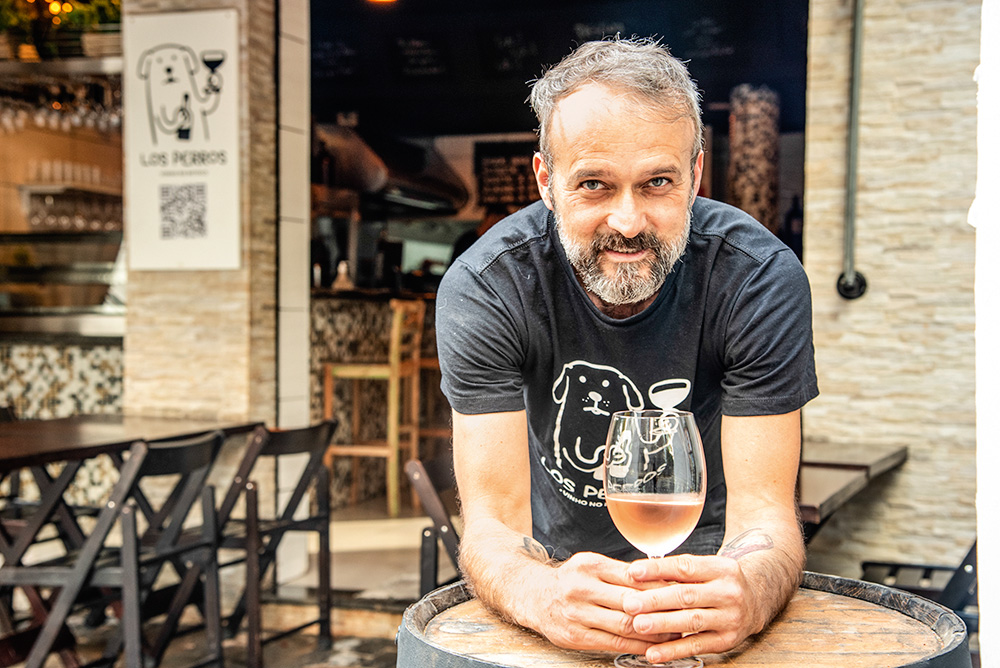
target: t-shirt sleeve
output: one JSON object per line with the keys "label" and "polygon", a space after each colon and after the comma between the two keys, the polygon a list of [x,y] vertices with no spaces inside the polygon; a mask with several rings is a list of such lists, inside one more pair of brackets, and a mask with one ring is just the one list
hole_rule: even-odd
{"label": "t-shirt sleeve", "polygon": [[436,299],[435,322],[439,360],[442,374],[441,388],[454,410],[462,414],[480,414],[523,410],[525,406],[521,370],[524,357],[524,334],[517,325],[518,319],[512,316],[511,306],[503,300],[497,286],[459,259],[447,272],[440,285]]}
{"label": "t-shirt sleeve", "polygon": [[793,253],[780,250],[765,260],[739,285],[725,328],[725,337],[722,409],[724,414],[734,416],[775,415],[797,410],[818,394],[812,336],[811,292],[805,272]]}

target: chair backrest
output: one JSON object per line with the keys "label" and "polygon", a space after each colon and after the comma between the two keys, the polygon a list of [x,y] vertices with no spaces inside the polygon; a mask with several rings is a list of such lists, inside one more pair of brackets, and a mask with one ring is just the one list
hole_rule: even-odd
{"label": "chair backrest", "polygon": [[[7,498],[16,499],[20,494],[20,473],[18,469],[12,471],[0,472],[0,483],[9,475],[10,477]],[[0,423],[6,423],[17,421],[16,415],[11,407],[6,405],[0,405]]]}
{"label": "chair backrest", "polygon": [[[184,522],[196,501],[202,495],[211,468],[226,438],[222,431],[215,431],[189,438],[158,441],[150,441],[148,452],[139,470],[132,497],[149,524],[147,532],[156,537],[155,544],[158,549],[164,549],[176,543],[184,528]],[[180,475],[179,479],[172,483],[171,491],[160,504],[153,504],[142,489],[142,481],[146,479]]]}
{"label": "chair backrest", "polygon": [[953,610],[960,610],[974,602],[977,596],[977,541],[974,541],[960,566],[955,569],[954,573],[942,591],[938,601],[943,605]]}
{"label": "chair backrest", "polygon": [[259,425],[253,433],[219,510],[220,529],[225,525],[246,485],[260,456],[280,457],[290,455],[307,453],[309,458],[297,484],[280,515],[291,517],[306,493],[313,480],[318,480],[319,494],[329,494],[327,470],[323,463],[323,457],[329,445],[337,423],[333,420],[325,420],[309,427],[273,431]]}
{"label": "chair backrest", "polygon": [[390,364],[396,364],[403,361],[410,361],[419,366],[420,359],[426,304],[423,300],[411,300],[391,299],[389,303],[392,311],[389,344],[389,358]]}
{"label": "chair backrest", "polygon": [[417,492],[421,504],[425,512],[434,524],[434,530],[444,546],[446,553],[457,570],[459,566],[459,536],[450,517],[458,512],[458,500],[451,454],[449,449],[427,462],[415,459],[406,462],[405,468],[408,478]]}

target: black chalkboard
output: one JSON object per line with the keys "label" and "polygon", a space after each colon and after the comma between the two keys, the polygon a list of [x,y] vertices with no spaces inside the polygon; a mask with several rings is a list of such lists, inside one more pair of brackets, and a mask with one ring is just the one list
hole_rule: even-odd
{"label": "black chalkboard", "polygon": [[448,73],[449,69],[446,44],[445,40],[432,37],[412,36],[399,36],[393,39],[393,60],[397,77],[404,79],[414,79],[442,77]]}
{"label": "black chalkboard", "polygon": [[346,40],[342,39],[329,39],[313,45],[311,57],[314,76],[317,81],[348,79],[358,76],[359,62],[359,50]]}
{"label": "black chalkboard", "polygon": [[537,145],[533,142],[476,142],[474,149],[474,160],[479,202],[480,206],[496,205],[513,205],[522,206],[539,199],[532,166],[532,158]]}
{"label": "black chalkboard", "polygon": [[542,39],[528,30],[519,28],[513,29],[496,29],[480,30],[478,42],[481,50],[482,70],[492,78],[506,78],[513,77],[522,82],[538,73],[541,59],[539,43]]}

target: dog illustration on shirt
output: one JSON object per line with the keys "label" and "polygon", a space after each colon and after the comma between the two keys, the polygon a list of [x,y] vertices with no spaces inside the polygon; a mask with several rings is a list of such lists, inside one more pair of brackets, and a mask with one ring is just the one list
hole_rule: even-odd
{"label": "dog illustration on shirt", "polygon": [[600,481],[602,475],[602,460],[610,417],[613,412],[623,410],[641,410],[644,406],[642,395],[632,380],[613,367],[577,360],[564,365],[552,387],[553,401],[559,405],[553,437],[555,466],[566,471],[567,465]]}

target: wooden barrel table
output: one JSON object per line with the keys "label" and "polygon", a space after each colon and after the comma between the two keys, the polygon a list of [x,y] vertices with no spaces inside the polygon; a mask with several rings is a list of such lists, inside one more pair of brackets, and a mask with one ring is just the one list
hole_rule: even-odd
{"label": "wooden barrel table", "polygon": [[[924,668],[972,668],[966,629],[961,619],[951,611],[926,599],[876,584],[807,572],[802,586],[784,611],[764,632],[752,637],[735,649],[722,654],[700,655],[706,666],[827,666],[841,668],[891,668],[908,666]],[[432,592],[406,610],[398,636],[397,668],[515,668],[545,666],[572,668],[613,668],[616,654],[574,651],[558,648],[533,632],[504,623],[483,608],[461,582]]]}

